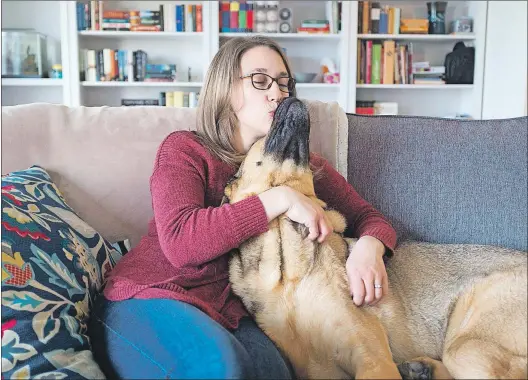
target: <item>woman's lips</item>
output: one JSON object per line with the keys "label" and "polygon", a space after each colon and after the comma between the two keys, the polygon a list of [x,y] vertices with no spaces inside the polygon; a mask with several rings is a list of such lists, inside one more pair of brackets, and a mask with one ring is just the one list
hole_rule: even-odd
{"label": "woman's lips", "polygon": [[272,112],[269,112],[270,117],[273,118],[275,113],[275,111],[270,111]]}

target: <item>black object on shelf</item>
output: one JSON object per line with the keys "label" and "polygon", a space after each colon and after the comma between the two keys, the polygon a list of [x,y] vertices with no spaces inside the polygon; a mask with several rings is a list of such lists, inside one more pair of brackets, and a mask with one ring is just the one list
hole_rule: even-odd
{"label": "black object on shelf", "polygon": [[445,21],[445,11],[447,6],[447,2],[441,1],[437,1],[435,2],[427,2],[428,12],[428,19],[429,23],[428,30],[428,34],[446,34]]}
{"label": "black object on shelf", "polygon": [[445,80],[446,84],[473,84],[475,59],[475,51],[474,47],[468,47],[462,42],[457,42],[454,47],[452,52],[448,53],[445,58]]}

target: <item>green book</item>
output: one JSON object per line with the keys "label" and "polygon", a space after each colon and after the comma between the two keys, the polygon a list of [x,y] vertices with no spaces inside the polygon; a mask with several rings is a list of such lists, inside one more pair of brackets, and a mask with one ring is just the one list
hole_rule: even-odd
{"label": "green book", "polygon": [[374,84],[381,84],[381,52],[382,48],[381,44],[373,44],[372,53],[372,79],[371,83]]}

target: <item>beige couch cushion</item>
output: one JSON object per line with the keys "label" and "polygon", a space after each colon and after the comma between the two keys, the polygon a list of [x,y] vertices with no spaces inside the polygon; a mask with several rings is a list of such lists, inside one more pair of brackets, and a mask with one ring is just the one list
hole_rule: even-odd
{"label": "beige couch cushion", "polygon": [[[46,104],[30,104],[2,108],[2,174],[34,165],[40,165],[48,171],[70,205],[88,223],[110,241],[129,239],[134,246],[146,231],[148,222],[152,216],[149,181],[157,148],[164,137],[174,130],[195,130],[195,110],[186,108],[154,107],[83,107],[69,108],[65,106]],[[338,123],[345,132],[347,120],[346,116],[336,103],[308,102],[312,124],[311,144],[312,150],[324,156],[342,173],[346,173],[346,155],[338,156]]]}

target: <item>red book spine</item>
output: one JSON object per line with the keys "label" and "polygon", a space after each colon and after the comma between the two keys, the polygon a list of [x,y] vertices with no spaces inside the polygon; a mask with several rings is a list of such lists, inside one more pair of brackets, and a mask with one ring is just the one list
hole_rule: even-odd
{"label": "red book spine", "polygon": [[246,21],[247,27],[249,32],[253,32],[253,6],[252,2],[250,5],[248,2],[247,7]]}
{"label": "red book spine", "polygon": [[373,43],[372,39],[367,41],[366,62],[366,84],[371,84],[372,82],[372,47]]}
{"label": "red book spine", "polygon": [[238,32],[239,25],[238,20],[239,22],[239,6],[238,2],[233,2],[235,3],[231,3],[230,12],[230,31],[233,32]]}

